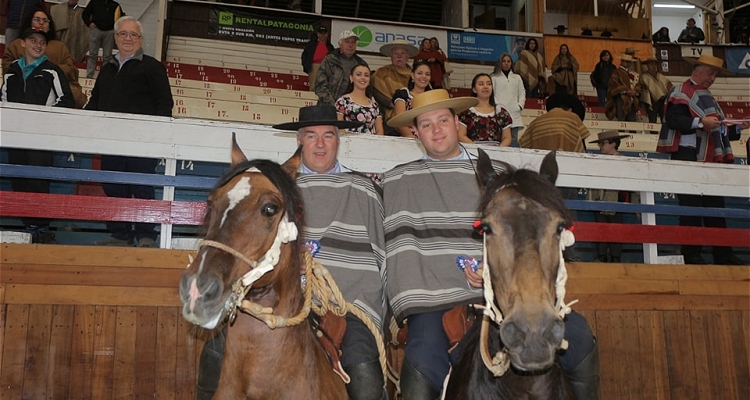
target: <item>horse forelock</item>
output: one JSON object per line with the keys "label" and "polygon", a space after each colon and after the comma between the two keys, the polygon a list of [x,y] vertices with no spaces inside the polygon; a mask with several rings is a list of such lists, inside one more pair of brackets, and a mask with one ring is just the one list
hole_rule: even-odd
{"label": "horse forelock", "polygon": [[[302,196],[296,184],[289,175],[285,173],[279,164],[269,160],[261,159],[254,159],[235,165],[220,177],[212,191],[214,193],[226,185],[236,177],[254,168],[258,170],[279,192],[284,202],[285,212],[289,221],[295,224],[299,230],[304,224],[304,218]],[[205,236],[212,222],[211,218],[212,210],[209,204],[206,210],[200,232],[201,236]]]}

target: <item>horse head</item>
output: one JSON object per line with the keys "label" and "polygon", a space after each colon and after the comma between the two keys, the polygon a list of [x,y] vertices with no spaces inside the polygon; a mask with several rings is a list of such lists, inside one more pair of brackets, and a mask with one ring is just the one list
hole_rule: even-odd
{"label": "horse head", "polygon": [[291,315],[301,307],[300,273],[301,253],[296,237],[302,222],[302,200],[294,181],[299,162],[299,151],[282,166],[267,160],[247,160],[233,136],[231,168],[220,180],[209,196],[204,221],[205,235],[194,258],[182,274],[179,290],[183,305],[182,314],[187,321],[208,329],[214,329],[228,317],[234,316],[235,309],[247,298],[282,315]]}
{"label": "horse head", "polygon": [[499,173],[495,171],[488,156],[480,148],[477,172],[477,177],[484,191],[479,209],[481,217],[480,227],[483,232],[485,241],[484,278],[491,283],[491,287],[485,282],[485,293],[490,292],[492,301],[503,317],[498,318],[500,337],[508,352],[511,364],[518,370],[535,371],[546,369],[553,364],[556,352],[563,340],[564,326],[557,304],[556,284],[561,258],[560,244],[563,234],[571,235],[565,230],[571,226],[571,218],[560,193],[554,185],[558,172],[554,152],[549,153],[544,159],[539,173],[524,169],[516,169],[503,162],[504,170]]}

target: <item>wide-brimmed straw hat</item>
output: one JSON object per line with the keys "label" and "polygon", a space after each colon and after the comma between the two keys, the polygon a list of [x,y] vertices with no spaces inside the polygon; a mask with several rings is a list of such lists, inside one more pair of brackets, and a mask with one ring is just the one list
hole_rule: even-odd
{"label": "wide-brimmed straw hat", "polygon": [[443,89],[435,89],[414,96],[412,100],[412,109],[409,110],[390,119],[387,124],[392,127],[405,127],[413,125],[413,120],[418,116],[424,113],[440,109],[451,109],[455,112],[458,113],[478,104],[478,99],[474,97],[465,97],[451,98],[447,90]]}
{"label": "wide-brimmed straw hat", "polygon": [[658,59],[654,57],[651,57],[647,59],[642,62],[646,64],[653,62],[654,63],[659,63],[659,61]]}
{"label": "wide-brimmed straw hat", "polygon": [[341,129],[347,129],[360,127],[364,123],[352,121],[339,121],[337,118],[337,109],[332,105],[315,105],[300,108],[299,113],[299,118],[298,122],[291,122],[273,125],[273,128],[281,130],[298,130],[304,127],[315,126],[334,126]]}
{"label": "wide-brimmed straw hat", "polygon": [[639,50],[631,47],[627,47],[624,51],[625,54],[634,55],[636,54],[634,53],[641,51]]}
{"label": "wide-brimmed straw hat", "polygon": [[603,131],[598,133],[598,138],[588,143],[599,143],[605,140],[610,140],[626,138],[631,135],[626,134],[622,134],[616,130],[609,130]]}
{"label": "wide-brimmed straw hat", "polygon": [[575,96],[565,92],[560,92],[550,95],[546,101],[546,110],[550,111],[555,108],[563,108],[561,107],[569,108],[583,121],[585,117],[585,108],[580,99]]}
{"label": "wide-brimmed straw hat", "polygon": [[693,58],[687,57],[683,59],[690,64],[696,65],[700,65],[709,66],[726,73],[732,73],[723,67],[724,63],[722,59],[717,57],[704,54],[697,58]]}
{"label": "wide-brimmed straw hat", "polygon": [[623,54],[620,56],[620,60],[623,61],[630,61],[630,62],[634,61],[633,57],[631,55],[627,54]]}
{"label": "wide-brimmed straw hat", "polygon": [[413,57],[419,54],[419,49],[415,46],[409,43],[407,40],[395,40],[380,47],[379,52],[385,56],[390,57],[392,50],[397,48],[401,48],[405,49],[409,57]]}

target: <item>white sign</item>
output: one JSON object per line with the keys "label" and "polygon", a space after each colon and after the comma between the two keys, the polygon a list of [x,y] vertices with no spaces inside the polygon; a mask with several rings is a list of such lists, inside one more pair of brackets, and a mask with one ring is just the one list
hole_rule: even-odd
{"label": "white sign", "polygon": [[681,48],[681,53],[682,57],[692,57],[697,58],[702,55],[706,55],[713,56],[713,50],[712,46],[692,45],[682,45]]}
{"label": "white sign", "polygon": [[432,29],[421,27],[393,26],[362,21],[336,20],[332,20],[331,41],[334,47],[338,47],[338,42],[341,32],[347,30],[351,30],[360,37],[357,47],[357,52],[371,52],[378,53],[381,46],[396,40],[405,40],[419,49],[422,39],[436,37],[442,50],[447,49],[447,32],[443,30]]}

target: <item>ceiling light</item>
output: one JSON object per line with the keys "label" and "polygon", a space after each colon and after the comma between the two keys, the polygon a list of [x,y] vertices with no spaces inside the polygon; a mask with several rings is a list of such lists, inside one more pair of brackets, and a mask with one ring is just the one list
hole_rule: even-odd
{"label": "ceiling light", "polygon": [[653,7],[658,8],[664,8],[685,9],[692,9],[696,7],[694,5],[680,4],[654,4]]}

